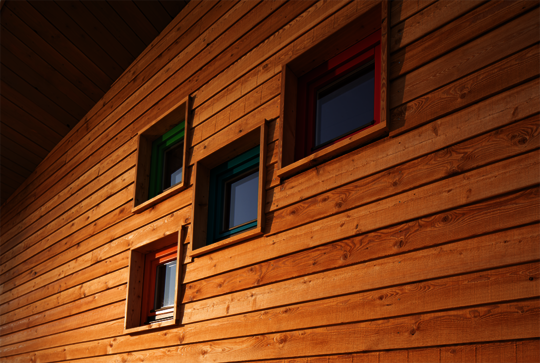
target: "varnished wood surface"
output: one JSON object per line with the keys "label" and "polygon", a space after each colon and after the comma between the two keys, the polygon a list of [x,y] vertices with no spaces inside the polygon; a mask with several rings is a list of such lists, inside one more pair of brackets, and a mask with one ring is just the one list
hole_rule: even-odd
{"label": "varnished wood surface", "polygon": [[[1,133],[5,137],[14,142],[37,158],[36,166],[77,124],[107,92],[112,84],[123,72],[186,5],[186,1],[130,1],[122,6],[112,1],[24,1],[8,0],[2,2],[1,14],[2,32],[2,50],[1,54],[2,80],[7,86],[1,88],[1,95],[21,109],[25,114],[13,119],[2,116],[3,122],[12,128],[21,126],[16,135]],[[4,204],[12,194],[30,175],[35,168],[27,164],[28,156],[20,155],[16,148],[7,143],[2,154],[2,183],[15,186],[11,189],[0,187],[0,204]],[[46,129],[41,134],[46,140],[35,140],[31,134],[36,128]],[[30,146],[35,143],[44,150],[42,155]],[[12,164],[24,166],[24,172]],[[34,118],[30,122],[28,113]]]}
{"label": "varnished wood surface", "polygon": [[[282,97],[282,66],[374,6],[364,1],[294,2],[282,1],[191,1],[170,26],[140,54],[82,121],[49,154],[0,212],[0,362],[85,362],[136,361],[353,363],[358,362],[537,362],[540,358],[539,329],[540,117],[538,42],[538,5],[533,2],[475,2],[417,0],[389,2],[389,135],[285,180],[277,178]],[[192,258],[182,257],[177,325],[127,335],[124,330],[130,248],[179,232],[188,237],[180,244],[185,257],[193,245],[191,229],[205,213],[193,214],[194,170],[197,162],[261,125],[267,126],[265,172],[264,234]],[[187,138],[186,189],[137,214],[131,213],[136,166],[137,134],[186,96],[192,96],[193,110]],[[99,20],[108,3],[96,2],[83,8],[56,3],[73,18],[90,13]],[[146,3],[138,7],[149,12],[139,30],[148,30],[171,9],[151,13]],[[5,96],[2,113],[9,117],[20,115],[17,102]],[[34,120],[46,103],[24,109]],[[108,5],[118,15],[131,9],[129,4]],[[23,89],[9,86],[18,100],[28,99]],[[30,54],[35,48],[27,46],[8,55]],[[130,55],[139,45],[134,42],[124,48]],[[21,169],[40,162],[30,158]],[[127,53],[110,51],[108,57]]]}

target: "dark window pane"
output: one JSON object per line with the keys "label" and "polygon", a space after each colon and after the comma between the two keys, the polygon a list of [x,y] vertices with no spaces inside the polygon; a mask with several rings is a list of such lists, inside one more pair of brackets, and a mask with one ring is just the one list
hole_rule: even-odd
{"label": "dark window pane", "polygon": [[163,187],[163,191],[170,187],[182,181],[183,153],[183,143],[181,142],[171,147],[165,151],[164,156],[164,166]]}
{"label": "dark window pane", "polygon": [[161,308],[174,305],[175,286],[176,268],[176,261],[171,261],[171,262],[163,264],[157,266],[156,277],[156,285],[154,307],[154,311]]}
{"label": "dark window pane", "polygon": [[317,92],[316,129],[315,146],[319,146],[330,141],[367,126],[374,120],[374,65],[372,64],[352,74],[348,75],[325,87]]}
{"label": "dark window pane", "polygon": [[230,181],[225,185],[226,191],[225,215],[224,230],[231,229],[235,227],[257,219],[258,189],[259,174],[257,170],[252,170],[246,174]]}

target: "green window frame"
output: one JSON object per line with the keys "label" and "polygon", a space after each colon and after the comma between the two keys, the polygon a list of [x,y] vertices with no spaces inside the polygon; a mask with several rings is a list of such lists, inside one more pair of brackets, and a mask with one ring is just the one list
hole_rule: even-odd
{"label": "green window frame", "polygon": [[182,121],[172,129],[152,142],[149,187],[149,200],[163,192],[163,183],[164,161],[166,151],[173,147],[183,143],[185,131],[185,122]]}
{"label": "green window frame", "polygon": [[226,217],[226,194],[225,187],[228,182],[244,174],[256,170],[260,177],[259,165],[260,151],[260,147],[258,146],[216,167],[210,171],[209,190],[209,198],[207,240],[207,245],[209,245],[234,235],[257,227],[257,216],[255,216],[255,220],[227,230],[223,230],[222,226]]}

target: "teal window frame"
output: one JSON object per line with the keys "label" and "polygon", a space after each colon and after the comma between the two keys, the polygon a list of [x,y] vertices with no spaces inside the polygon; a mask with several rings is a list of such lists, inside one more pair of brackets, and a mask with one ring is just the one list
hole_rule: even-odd
{"label": "teal window frame", "polygon": [[[149,200],[163,192],[163,179],[164,159],[166,151],[184,141],[185,127],[185,121],[182,121],[172,129],[152,142],[149,185]],[[182,165],[182,169],[186,166]]]}
{"label": "teal window frame", "polygon": [[250,170],[257,168],[260,177],[259,163],[260,157],[260,147],[258,146],[216,167],[210,171],[209,190],[209,202],[207,232],[207,245],[209,245],[250,229],[257,227],[257,215],[253,222],[247,223],[223,232],[222,227],[225,216],[225,186],[228,181]]}

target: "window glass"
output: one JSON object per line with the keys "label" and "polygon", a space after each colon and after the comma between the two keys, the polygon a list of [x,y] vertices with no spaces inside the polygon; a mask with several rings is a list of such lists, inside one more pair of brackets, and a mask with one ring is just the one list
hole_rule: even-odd
{"label": "window glass", "polygon": [[257,227],[259,175],[259,159],[260,147],[258,146],[222,164],[211,170],[210,174],[207,243],[208,245],[242,232]]}
{"label": "window glass", "polygon": [[225,206],[224,230],[229,230],[233,228],[255,220],[257,219],[258,193],[259,174],[257,168],[239,177],[233,179],[226,183],[225,187],[226,189],[225,193],[226,197]]}
{"label": "window glass", "polygon": [[374,119],[374,98],[375,76],[374,64],[372,63],[367,66],[343,77],[322,88],[317,91],[316,117],[315,148],[322,146],[352,132],[359,130],[371,124]]}
{"label": "window glass", "polygon": [[158,265],[156,268],[156,279],[155,290],[154,311],[165,307],[174,305],[175,282],[176,272],[176,261],[172,261],[167,263]]}
{"label": "window glass", "polygon": [[165,151],[164,155],[163,186],[163,191],[181,182],[182,181],[183,153],[183,142],[180,142]]}

